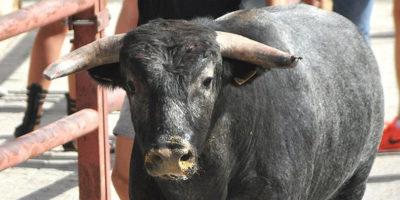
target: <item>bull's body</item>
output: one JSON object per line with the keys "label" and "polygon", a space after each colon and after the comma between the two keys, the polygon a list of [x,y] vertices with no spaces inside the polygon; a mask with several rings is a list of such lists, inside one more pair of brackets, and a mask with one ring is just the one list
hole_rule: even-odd
{"label": "bull's body", "polygon": [[[133,177],[133,196],[145,199],[296,199],[312,200],[333,199],[361,199],[365,188],[365,183],[375,156],[382,129],[383,109],[382,92],[377,64],[370,49],[354,26],[342,17],[305,6],[299,6],[292,8],[275,8],[238,11],[218,19],[217,23],[222,30],[240,34],[288,52],[299,54],[304,58],[293,70],[271,70],[264,73],[249,84],[238,87],[225,86],[221,90],[215,104],[209,130],[203,130],[209,134],[199,158],[199,171],[189,180],[178,182],[156,180],[148,175],[144,169],[143,156],[137,144],[133,153],[133,164],[131,172]],[[244,64],[236,62],[231,64]]]}
{"label": "bull's body", "polygon": [[[303,5],[289,7],[277,7],[239,11],[224,16],[215,21],[197,20],[198,25],[189,22],[156,20],[134,30],[125,37],[121,51],[120,66],[95,68],[90,72],[95,79],[102,84],[122,87],[127,91],[136,133],[135,143],[132,156],[130,196],[134,199],[206,199],[271,199],[280,200],[299,199],[304,200],[361,199],[365,189],[366,180],[375,157],[383,126],[383,96],[377,64],[369,47],[352,23],[336,14]],[[235,33],[302,57],[295,68],[263,70],[251,64],[224,58],[222,62],[215,36],[215,32],[207,27],[220,31]],[[257,69],[257,74],[240,86],[230,84],[233,76],[247,75],[253,69]],[[245,73],[242,69],[251,69]]]}

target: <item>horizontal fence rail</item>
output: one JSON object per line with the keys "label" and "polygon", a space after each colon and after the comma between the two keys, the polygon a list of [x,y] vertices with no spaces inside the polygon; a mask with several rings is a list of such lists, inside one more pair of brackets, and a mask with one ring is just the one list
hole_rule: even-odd
{"label": "horizontal fence rail", "polygon": [[71,115],[30,133],[15,139],[0,146],[0,171],[16,165],[28,159],[41,154],[55,147],[94,131],[98,128],[98,111],[91,109],[84,109]]}
{"label": "horizontal fence rail", "polygon": [[[77,138],[78,146],[79,198],[82,200],[94,199],[105,200],[111,199],[110,184],[111,186],[110,173],[110,156],[108,140],[107,113],[108,109],[106,101],[107,97],[106,91],[93,83],[86,73],[82,72],[71,78],[74,83],[70,89],[77,92],[77,108],[82,110],[37,130],[33,131],[28,134],[6,143],[0,146],[0,171],[16,165],[60,145]],[[77,48],[105,36],[104,30],[108,23],[109,18],[108,13],[105,8],[108,0],[41,0],[41,1],[15,12],[0,17],[0,41],[16,35],[69,17],[73,22],[69,24],[74,33],[73,45]],[[118,105],[122,104],[122,99],[116,99],[111,98],[117,105],[110,106],[111,110],[118,109]]]}
{"label": "horizontal fence rail", "polygon": [[22,9],[0,17],[0,41],[11,37],[16,35],[45,25],[65,18],[69,16],[94,6],[95,0],[43,0],[28,7]]}

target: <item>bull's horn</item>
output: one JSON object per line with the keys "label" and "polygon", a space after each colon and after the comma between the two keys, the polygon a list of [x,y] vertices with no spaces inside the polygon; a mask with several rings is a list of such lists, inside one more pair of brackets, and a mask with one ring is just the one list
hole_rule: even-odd
{"label": "bull's horn", "polygon": [[45,69],[44,74],[45,78],[49,80],[69,75],[70,74],[84,70],[87,70],[96,66],[104,64],[114,63],[119,61],[119,54],[122,44],[122,39],[125,34],[120,34],[118,35],[110,36],[93,42],[89,44],[79,48],[60,58],[51,64]]}
{"label": "bull's horn", "polygon": [[261,43],[233,33],[221,32],[217,32],[217,42],[219,43],[222,56],[234,59],[240,60],[259,65],[270,68],[290,68],[295,67],[299,59],[303,59],[301,57],[297,57],[282,51]]}

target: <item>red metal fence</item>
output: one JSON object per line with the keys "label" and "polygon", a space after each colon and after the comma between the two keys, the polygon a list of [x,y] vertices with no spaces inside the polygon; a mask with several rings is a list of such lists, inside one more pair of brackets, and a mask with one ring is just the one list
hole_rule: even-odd
{"label": "red metal fence", "polygon": [[[110,188],[110,159],[107,128],[107,118],[106,91],[103,89],[94,85],[90,80],[86,72],[81,72],[76,75],[75,85],[77,96],[77,108],[82,110],[74,114],[5,144],[0,147],[0,170],[2,170],[15,165],[73,139],[78,138],[78,165],[79,177],[80,199],[84,200],[91,199],[111,199]],[[16,35],[53,22],[69,17],[71,27],[74,31],[73,46],[77,48],[100,38],[104,36],[104,29],[108,22],[108,14],[105,9],[106,5],[106,0],[44,0],[20,10],[0,17],[0,41]]]}

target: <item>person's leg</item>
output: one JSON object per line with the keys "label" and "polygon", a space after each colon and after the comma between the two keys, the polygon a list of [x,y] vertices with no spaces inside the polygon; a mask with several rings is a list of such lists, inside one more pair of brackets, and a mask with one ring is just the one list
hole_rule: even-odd
{"label": "person's leg", "polygon": [[114,166],[112,172],[112,181],[115,189],[121,200],[128,200],[129,198],[129,172],[131,156],[131,152],[134,144],[134,140],[130,138],[119,135],[116,136],[115,155],[115,161]]}
{"label": "person's leg", "polygon": [[[121,200],[129,199],[129,172],[131,156],[131,152],[133,148],[134,142],[134,134],[132,122],[130,116],[129,108],[129,104],[126,97],[121,109],[120,118],[115,128],[114,129],[114,133],[123,133],[116,135],[115,150],[115,160],[112,172],[112,181],[115,189]],[[125,33],[136,27],[138,22],[138,11],[137,0],[124,0],[119,18],[117,24],[115,32],[116,34],[121,33]],[[118,102],[119,105],[125,95],[125,91],[116,91],[108,93],[108,100],[114,102]],[[133,134],[132,136],[126,137],[129,133]],[[111,108],[116,106],[108,106]]]}
{"label": "person's leg", "polygon": [[[266,6],[270,6],[285,5],[289,5],[301,2],[311,5],[312,5],[319,8],[323,8],[324,4],[324,0],[264,0]],[[252,1],[250,0],[249,0],[247,1]],[[245,1],[244,1],[242,2],[247,2]]]}
{"label": "person's leg", "polygon": [[135,135],[134,128],[132,124],[129,102],[127,97],[125,97],[122,106],[120,113],[119,119],[116,124],[114,128],[113,132],[116,136],[115,149],[115,159],[114,166],[112,172],[112,180],[114,187],[121,199],[128,199],[129,195],[128,188],[129,190],[129,178],[130,158],[133,147],[134,139]]}
{"label": "person's leg", "polygon": [[[399,99],[399,108],[397,116],[393,120],[388,126],[384,129],[382,138],[379,149],[380,151],[385,150],[393,150],[395,149],[400,150],[400,119],[399,121],[400,113],[400,96]],[[397,80],[397,85],[400,95],[400,1],[396,0],[393,0],[393,11],[395,30],[395,47],[394,51],[395,61],[396,76]]]}
{"label": "person's leg", "polygon": [[58,58],[60,54],[62,45],[68,30],[67,26],[58,21],[40,28],[33,45],[28,78],[28,96],[27,107],[23,121],[21,125],[17,127],[14,133],[15,137],[18,137],[39,128],[40,118],[42,111],[42,106],[45,96],[50,85],[50,81],[44,79],[42,73],[46,66]]}
{"label": "person's leg", "polygon": [[324,6],[324,0],[301,0],[301,2],[311,5],[312,5],[319,8],[323,8]]}
{"label": "person's leg", "polygon": [[[393,0],[393,15],[394,19],[395,35],[395,50],[394,54],[395,58],[395,64],[397,83],[399,92],[399,96],[400,94],[400,1],[396,0]],[[397,116],[400,116],[400,96],[399,98],[399,106]]]}
{"label": "person's leg", "polygon": [[288,4],[288,0],[265,0],[265,5],[268,6],[273,6],[282,5],[286,5]]}
{"label": "person's leg", "polygon": [[125,33],[136,27],[138,22],[138,7],[137,0],[124,0],[119,17],[117,23],[115,31],[116,34],[123,33]]}
{"label": "person's leg", "polygon": [[364,36],[365,40],[369,42],[370,21],[370,17],[371,15],[374,2],[374,0],[333,0],[333,11],[334,11],[342,15],[347,18],[355,24],[359,29]]}

